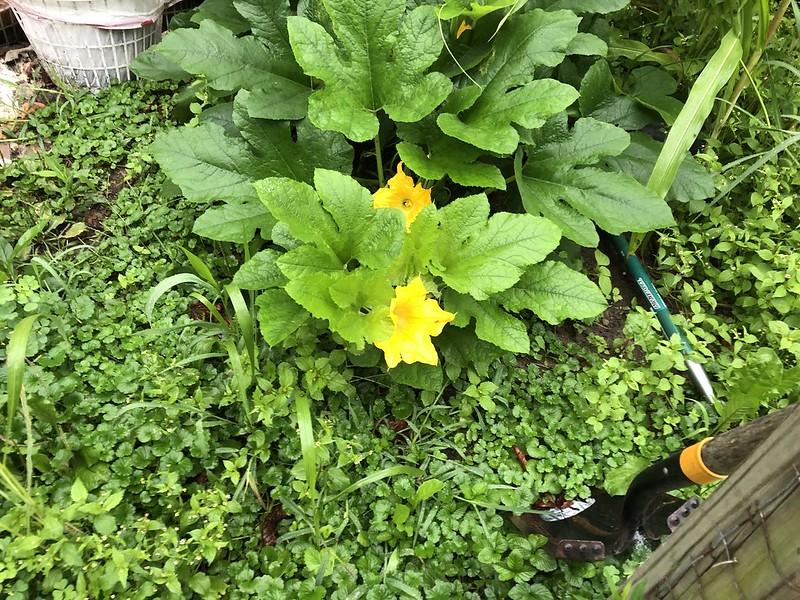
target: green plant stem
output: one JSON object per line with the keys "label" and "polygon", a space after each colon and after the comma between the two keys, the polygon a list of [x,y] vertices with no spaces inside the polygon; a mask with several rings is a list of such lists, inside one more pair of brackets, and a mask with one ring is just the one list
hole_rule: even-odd
{"label": "green plant stem", "polygon": [[773,37],[792,0],[783,0],[777,10],[770,23],[765,41],[763,45],[758,47],[750,56],[745,66],[745,70],[738,80],[725,111],[721,116],[715,126],[711,137],[716,139],[730,116],[736,103],[742,92],[746,89],[750,82],[750,78],[749,74],[754,70],[760,60],[763,53]]}
{"label": "green plant stem", "polygon": [[375,147],[376,165],[379,187],[384,187],[385,181],[382,160],[382,151],[380,141],[380,134],[377,134],[374,139]]}

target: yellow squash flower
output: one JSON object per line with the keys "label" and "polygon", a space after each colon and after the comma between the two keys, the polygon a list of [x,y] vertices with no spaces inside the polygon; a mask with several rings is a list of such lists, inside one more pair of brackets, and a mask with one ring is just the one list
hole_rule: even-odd
{"label": "yellow squash flower", "polygon": [[418,276],[406,286],[395,287],[395,296],[390,303],[390,315],[394,325],[394,331],[390,338],[374,343],[378,348],[384,351],[385,358],[389,368],[395,367],[402,361],[410,364],[417,362],[434,365],[438,364],[438,355],[430,337],[439,335],[445,325],[454,319],[455,315],[441,309],[436,300],[426,298],[427,292],[421,278]]}
{"label": "yellow squash flower", "polygon": [[378,208],[393,208],[402,210],[406,219],[406,230],[410,230],[410,225],[424,208],[431,203],[431,192],[419,184],[415,185],[413,179],[403,172],[403,163],[399,161],[396,175],[389,179],[386,187],[381,188],[373,194],[373,207]]}

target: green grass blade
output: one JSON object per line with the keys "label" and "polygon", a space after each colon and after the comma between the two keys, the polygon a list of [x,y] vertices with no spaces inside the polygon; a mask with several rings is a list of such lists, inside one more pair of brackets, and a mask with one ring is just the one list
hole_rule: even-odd
{"label": "green grass blade", "polygon": [[765,48],[767,43],[769,23],[770,23],[770,5],[769,0],[757,0],[759,4],[759,12],[758,45],[761,49]]}
{"label": "green grass blade", "polygon": [[712,109],[718,92],[734,74],[741,58],[741,43],[732,31],[725,35],[720,45],[692,87],[687,100],[671,129],[649,179],[647,188],[664,198],[673,182],[680,166],[691,146],[695,141]]}
{"label": "green grass blade", "polygon": [[396,465],[372,473],[353,483],[331,499],[331,501],[335,501],[341,497],[368,485],[389,477],[393,477],[399,475],[408,475],[414,477],[418,477],[424,474],[420,469],[406,466]]}
{"label": "green grass blade", "polygon": [[205,361],[210,359],[226,357],[228,354],[220,353],[200,353],[188,357],[178,361],[170,366],[161,371],[161,374],[165,373],[171,370],[185,366],[194,362]]}
{"label": "green grass blade", "polygon": [[178,285],[186,283],[193,283],[207,288],[211,287],[207,283],[194,274],[190,273],[181,273],[168,277],[152,288],[145,305],[145,314],[149,322],[152,321],[152,312],[157,301],[167,292]]}
{"label": "green grass blade", "polygon": [[212,286],[212,287],[217,288],[219,287],[211,271],[204,261],[194,254],[185,248],[181,246],[181,249],[186,256],[189,262],[198,275]]}
{"label": "green grass blade", "polygon": [[36,502],[12,472],[4,465],[0,463],[0,484],[5,490],[0,489],[0,494],[10,502],[16,504],[21,503],[30,507],[36,507]]}
{"label": "green grass blade", "polygon": [[240,289],[236,286],[232,284],[227,284],[225,289],[231,301],[233,307],[236,320],[239,326],[250,363],[250,371],[252,375],[255,371],[256,361],[255,340],[253,322],[250,312]]}
{"label": "green grass blade", "polygon": [[741,28],[739,34],[742,45],[742,52],[743,56],[749,56],[751,44],[752,44],[754,28],[754,21],[753,4],[752,0],[746,0],[741,10]]}
{"label": "green grass blade", "polygon": [[800,141],[800,135],[796,135],[788,138],[768,151],[762,154],[760,158],[722,189],[710,203],[712,205],[716,203],[724,197],[736,187],[751,176],[755,172],[781,152],[792,146]]}
{"label": "green grass blade", "polygon": [[302,457],[309,493],[312,497],[316,496],[316,476],[317,450],[314,438],[313,425],[310,407],[310,399],[305,394],[297,394],[295,397],[295,404],[296,414],[300,436]]}
{"label": "green grass blade", "polygon": [[227,332],[230,328],[230,324],[212,301],[211,301],[202,294],[198,292],[192,292],[191,297],[196,299],[208,310],[210,315],[216,320],[217,324],[223,328]]}
{"label": "green grass blade", "polygon": [[16,325],[10,336],[6,352],[7,356],[6,364],[7,370],[7,414],[6,433],[7,439],[11,439],[12,422],[18,406],[22,389],[27,345],[33,326],[39,315],[37,314],[25,318]]}
{"label": "green grass blade", "polygon": [[246,420],[250,422],[250,404],[247,394],[251,380],[245,372],[242,366],[240,353],[232,339],[228,338],[224,340],[224,346],[228,352],[228,356],[234,376],[235,382],[245,414]]}
{"label": "green grass blade", "polygon": [[44,230],[50,219],[42,219],[23,233],[16,243],[11,253],[10,260],[12,261],[24,253],[26,249],[30,246],[33,241]]}

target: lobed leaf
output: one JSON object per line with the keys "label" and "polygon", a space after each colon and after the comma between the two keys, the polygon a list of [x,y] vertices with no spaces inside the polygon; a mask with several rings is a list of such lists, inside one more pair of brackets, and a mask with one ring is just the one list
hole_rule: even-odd
{"label": "lobed leaf", "polygon": [[269,249],[255,254],[238,269],[233,278],[233,283],[241,289],[252,290],[259,290],[282,286],[287,281],[277,263],[277,258],[282,255],[275,250]]}
{"label": "lobed leaf", "polygon": [[284,122],[274,122],[250,118],[242,102],[237,102],[233,110],[233,118],[243,137],[228,137],[220,124],[204,123],[196,127],[184,127],[161,133],[151,145],[150,150],[162,168],[188,199],[195,202],[208,202],[219,200],[240,203],[258,199],[252,184],[257,180],[267,177],[285,176],[300,181],[312,181],[315,167],[324,167],[349,171],[352,165],[352,148],[341,135],[318,130],[305,120],[294,126]]}
{"label": "lobed leaf", "polygon": [[438,180],[448,176],[454,182],[464,186],[502,189],[506,189],[506,182],[498,166],[477,160],[485,152],[475,147],[444,135],[436,125],[433,118],[428,118],[413,124],[399,124],[398,135],[402,140],[396,147],[401,159],[414,173],[428,180]]}
{"label": "lobed leaf", "polygon": [[600,289],[583,274],[573,270],[562,263],[553,260],[529,267],[517,285],[497,296],[497,301],[510,311],[517,312],[527,309],[532,311],[541,319],[553,325],[558,324],[567,319],[584,319],[596,317],[607,308],[607,303]]}
{"label": "lobed leaf", "polygon": [[449,100],[436,122],[445,134],[483,149],[501,154],[512,154],[519,144],[519,134],[512,124],[532,129],[541,126],[549,116],[563,111],[578,98],[578,92],[570,86],[551,79],[534,80],[537,66],[556,66],[563,60],[568,46],[577,33],[579,18],[569,11],[547,12],[537,9],[510,19],[489,58],[473,76],[474,85],[457,90]]}
{"label": "lobed leaf", "polygon": [[232,91],[262,86],[282,85],[286,79],[293,83],[300,81],[302,76],[295,65],[290,64],[271,54],[264,44],[252,36],[236,37],[233,32],[209,19],[201,21],[199,29],[183,28],[168,34],[157,47],[157,52],[190,74],[204,77],[211,88],[219,90]]}
{"label": "lobed leaf", "polygon": [[443,48],[433,7],[423,6],[405,14],[406,0],[328,0],[325,5],[337,39],[333,38],[323,26],[301,16],[288,17],[289,36],[294,55],[306,74],[322,81],[324,85],[309,97],[309,117],[314,124],[322,129],[338,131],[355,141],[365,141],[377,136],[379,125],[376,112],[383,109],[393,121],[408,122],[417,121],[430,113],[446,98],[451,88],[450,80],[440,73],[425,73]]}
{"label": "lobed leaf", "polygon": [[577,121],[571,131],[566,132],[559,126],[555,135],[531,151],[527,164],[523,168],[521,154],[517,155],[515,162],[516,182],[526,210],[534,214],[542,214],[558,225],[564,235],[577,243],[588,246],[596,246],[599,240],[592,221],[610,233],[633,231],[641,232],[675,224],[667,204],[629,175],[609,172],[592,166],[603,158],[620,154],[630,142],[628,134],[612,125],[589,118],[582,118]]}
{"label": "lobed leaf", "polygon": [[258,228],[269,232],[276,221],[262,203],[255,201],[240,203],[230,203],[220,207],[209,208],[195,220],[192,232],[203,237],[214,240],[244,244],[252,240]]}
{"label": "lobed leaf", "polygon": [[181,190],[186,198],[195,202],[209,202],[217,200],[235,201],[256,200],[256,195],[251,182],[270,174],[248,145],[243,140],[226,136],[221,126],[209,123],[196,127],[186,127],[170,130],[159,135],[150,147],[150,151],[166,174]]}
{"label": "lobed leaf", "polygon": [[286,339],[298,329],[310,316],[307,311],[300,306],[282,289],[268,289],[256,298],[256,306],[258,310],[258,319],[260,332],[267,344],[271,346],[277,345]]}
{"label": "lobed leaf", "polygon": [[530,341],[525,323],[507,312],[492,298],[479,302],[468,295],[460,294],[447,290],[444,296],[445,309],[458,315],[452,325],[463,327],[469,324],[470,320],[475,319],[475,333],[479,339],[490,343],[506,351],[527,354],[530,349]]}
{"label": "lobed leaf", "polygon": [[442,235],[430,270],[435,274],[441,276],[445,283],[457,292],[469,294],[477,300],[484,300],[491,294],[510,288],[518,281],[526,267],[542,260],[556,247],[560,238],[558,227],[546,219],[529,215],[498,213],[486,221],[489,209],[488,202],[484,194],[470,198],[456,200],[439,211]]}

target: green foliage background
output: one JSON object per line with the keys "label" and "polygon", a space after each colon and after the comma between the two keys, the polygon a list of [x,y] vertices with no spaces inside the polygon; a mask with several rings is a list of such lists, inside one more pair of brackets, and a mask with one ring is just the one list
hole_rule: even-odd
{"label": "green foliage background", "polygon": [[[777,141],[757,116],[734,119],[725,133],[736,142],[709,145],[699,159],[723,174],[713,184],[718,193],[740,178],[735,190],[710,201],[671,202],[679,225],[665,230],[646,249],[673,306],[688,317],[685,327],[728,403],[718,412],[698,402],[686,381],[680,350],[661,338],[656,322],[640,307],[628,312],[623,328],[605,315],[593,323],[554,326],[525,312],[529,356],[521,358],[474,339],[481,320],[447,329],[440,342],[447,368],[423,387],[413,369],[390,376],[371,366],[378,357],[350,352],[312,322],[301,323],[282,348],[264,349],[252,379],[246,419],[239,382],[220,343],[229,333],[209,312],[230,320],[236,309],[231,299],[204,308],[202,298],[171,288],[149,307],[150,290],[168,277],[191,275],[190,252],[212,272],[248,292],[240,238],[209,241],[196,236],[198,204],[211,198],[182,196],[155,164],[149,143],[186,104],[172,85],[130,83],[97,94],[68,94],[36,113],[13,135],[42,146],[37,155],[17,159],[0,173],[0,228],[4,282],[0,289],[0,344],[4,348],[15,325],[27,315],[39,315],[27,348],[25,391],[31,419],[17,412],[2,439],[4,465],[31,500],[19,499],[3,477],[0,523],[0,591],[7,598],[215,598],[601,598],[646,555],[647,549],[598,565],[556,562],[542,549],[542,538],[517,534],[502,518],[509,508],[525,508],[544,495],[585,496],[593,485],[623,491],[630,465],[657,459],[728,420],[784,404],[797,395],[792,369],[800,352],[795,189],[799,168],[790,147],[750,173],[746,157],[773,148]],[[295,406],[299,394],[313,400],[314,470],[311,482],[299,433],[309,424]],[[596,251],[587,269],[613,304],[621,295],[602,252]],[[564,244],[557,257],[577,268],[582,258],[574,246]],[[246,138],[238,164],[263,167]],[[783,102],[796,83],[780,80],[772,92]],[[278,124],[268,135],[293,144],[288,127]],[[627,163],[634,178],[635,154],[598,157]],[[625,84],[621,103],[637,102],[634,83]],[[526,471],[513,455],[515,445],[529,456]],[[221,124],[207,123],[211,135],[227,135]],[[331,138],[318,143],[348,151]],[[14,244],[29,237],[12,260]],[[277,506],[288,516],[276,525]]]}

